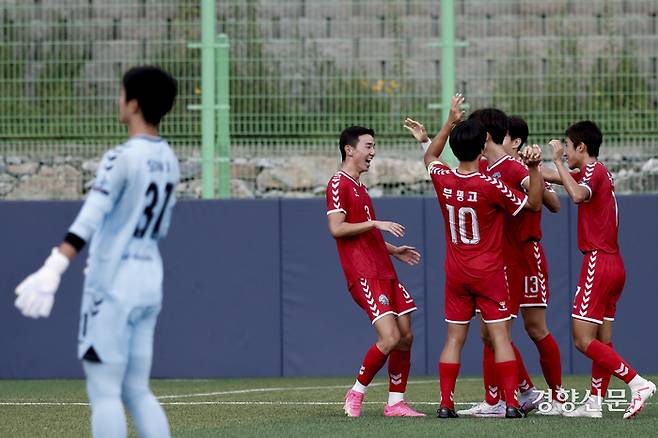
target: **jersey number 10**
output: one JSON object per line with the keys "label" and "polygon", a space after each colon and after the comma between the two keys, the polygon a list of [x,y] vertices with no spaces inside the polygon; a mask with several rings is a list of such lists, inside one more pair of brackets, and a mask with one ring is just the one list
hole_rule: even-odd
{"label": "jersey number 10", "polygon": [[[457,235],[458,233],[462,243],[466,244],[475,245],[480,242],[480,235],[476,211],[472,208],[468,207],[460,207],[457,214],[458,218],[458,221],[456,220],[455,207],[446,203],[449,216],[449,222],[452,242],[457,244]],[[470,224],[471,228],[470,237],[469,237],[466,229],[467,225],[466,216],[470,216]]]}
{"label": "jersey number 10", "polygon": [[[150,200],[145,208],[134,232],[134,237],[139,238],[143,238],[156,214],[155,210],[158,203],[158,186],[153,182],[151,182],[146,190],[145,197],[150,199]],[[165,196],[164,201],[157,216],[157,219],[151,233],[151,238],[157,239],[164,214],[174,187],[172,183],[167,183],[165,187]]]}

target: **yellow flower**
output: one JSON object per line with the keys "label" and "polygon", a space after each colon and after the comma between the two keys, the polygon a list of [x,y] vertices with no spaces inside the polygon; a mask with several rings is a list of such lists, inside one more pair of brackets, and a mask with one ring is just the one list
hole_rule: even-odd
{"label": "yellow flower", "polygon": [[384,80],[380,79],[372,86],[372,90],[375,92],[379,92],[383,89],[385,84]]}

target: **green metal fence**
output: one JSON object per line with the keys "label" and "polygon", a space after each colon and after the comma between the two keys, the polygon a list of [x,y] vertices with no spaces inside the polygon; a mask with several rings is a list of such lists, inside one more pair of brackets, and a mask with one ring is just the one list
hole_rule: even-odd
{"label": "green metal fence", "polygon": [[[658,2],[654,0],[442,0],[216,0],[216,32],[227,34],[230,46],[228,116],[219,117],[212,139],[215,143],[210,184],[213,194],[227,193],[237,197],[264,196],[308,196],[321,193],[337,164],[337,134],[352,123],[370,125],[377,131],[378,155],[366,180],[375,195],[431,193],[420,164],[420,153],[402,128],[403,117],[410,114],[435,132],[441,121],[441,81],[453,70],[457,91],[464,91],[472,108],[492,105],[525,117],[531,127],[531,141],[543,142],[561,134],[570,122],[585,118],[597,121],[605,131],[603,157],[616,174],[620,192],[658,191],[658,136]],[[0,1],[0,144],[3,154],[0,171],[0,197],[80,197],[93,173],[93,158],[122,138],[123,130],[116,120],[117,81],[126,66],[149,61],[168,67],[181,81],[181,96],[174,113],[163,123],[163,133],[175,145],[184,169],[181,196],[201,196],[201,112],[201,50],[189,45],[201,41],[202,1],[143,0]],[[454,24],[457,43],[454,71],[442,56],[442,4],[454,3]],[[73,181],[80,188],[61,195],[48,184],[40,191],[35,179]],[[221,162],[221,151],[230,151],[230,162]],[[229,125],[230,142],[220,140]]]}

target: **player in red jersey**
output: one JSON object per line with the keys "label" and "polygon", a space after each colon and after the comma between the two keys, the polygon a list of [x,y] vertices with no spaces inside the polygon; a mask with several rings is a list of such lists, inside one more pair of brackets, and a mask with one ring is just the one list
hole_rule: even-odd
{"label": "player in red jersey", "polygon": [[329,180],[326,193],[328,224],[331,235],[335,238],[341,263],[346,277],[348,288],[354,300],[366,312],[374,327],[379,340],[368,349],[354,386],[346,393],[344,411],[350,417],[360,417],[362,402],[369,384],[388,359],[389,369],[389,398],[384,410],[384,416],[425,416],[406,405],[404,395],[411,364],[410,354],[413,338],[410,313],[417,309],[414,300],[398,279],[390,259],[390,255],[405,263],[415,266],[420,260],[420,255],[415,248],[408,246],[395,246],[384,241],[381,231],[386,231],[397,237],[404,237],[404,227],[397,223],[377,220],[372,203],[365,186],[359,179],[361,174],[368,171],[375,154],[374,130],[354,125],[341,133],[339,145],[342,159],[341,169]]}
{"label": "player in red jersey", "polygon": [[[559,140],[552,140],[553,156],[558,175],[555,180],[562,184],[572,201],[578,205],[578,248],[584,255],[581,273],[572,308],[573,337],[576,348],[592,360],[592,395],[586,403],[569,413],[565,412],[564,416],[602,417],[602,401],[612,374],[628,384],[632,392],[630,405],[624,414],[623,419],[633,418],[643,409],[647,401],[656,392],[656,385],[640,376],[612,347],[612,334],[617,302],[622,292],[626,275],[618,244],[618,212],[612,175],[598,159],[602,135],[596,124],[590,121],[580,121],[571,126],[565,131],[566,149]],[[579,169],[578,174],[571,173],[563,163],[565,151],[569,169]]]}
{"label": "player in red jersey", "polygon": [[[438,413],[439,418],[457,418],[452,397],[460,365],[461,350],[467,336],[470,320],[478,307],[494,348],[495,366],[506,396],[506,418],[519,418],[525,416],[515,396],[518,380],[517,363],[505,321],[510,320],[509,297],[505,275],[502,248],[502,238],[505,213],[515,215],[525,209],[540,210],[543,188],[543,179],[538,169],[541,150],[537,147],[529,148],[524,154],[530,167],[529,196],[509,187],[502,181],[479,172],[479,162],[487,137],[487,131],[478,120],[469,120],[453,125],[461,117],[459,107],[464,98],[458,95],[453,99],[449,119],[430,145],[424,157],[434,186],[445,222],[446,256],[445,320],[448,324],[448,332],[439,363],[441,403]],[[449,136],[451,149],[460,162],[454,171],[438,159]]]}
{"label": "player in red jersey", "polygon": [[[515,217],[506,216],[503,250],[510,293],[512,318],[517,318],[520,308],[523,313],[526,330],[535,343],[540,353],[540,363],[553,397],[551,409],[545,413],[551,415],[559,415],[561,411],[557,398],[561,387],[561,367],[559,347],[546,327],[545,311],[548,301],[548,286],[547,263],[540,243],[541,235],[541,212],[525,212]],[[475,111],[470,117],[482,121],[489,133],[484,154],[487,159],[480,162],[480,171],[502,180],[511,187],[523,191],[528,187],[528,172],[526,166],[513,155],[518,155],[519,140],[513,143],[510,134],[510,119],[501,111],[492,107]],[[483,371],[485,387],[485,401],[467,410],[461,412],[466,415],[487,416],[502,416],[504,412],[496,379],[491,346],[481,322],[481,333],[484,344]],[[519,367],[519,400],[526,413],[534,409],[541,400],[542,394],[536,390],[517,348],[513,345]],[[555,192],[546,188],[542,200],[549,210],[555,212],[559,210],[560,204]],[[518,119],[513,119],[512,128],[519,127]],[[524,141],[527,137],[527,125],[521,120],[526,129]],[[508,327],[511,334],[511,320]]]}
{"label": "player in red jersey", "polygon": [[[540,360],[547,382],[555,399],[561,384],[561,368],[559,348],[546,326],[545,309],[548,299],[547,266],[541,245],[540,212],[526,212],[515,217],[507,216],[505,230],[504,250],[510,292],[512,317],[516,318],[521,305],[526,329],[535,342],[540,353]],[[489,167],[487,159],[480,161],[480,171],[501,179],[516,190],[526,191],[528,184],[528,170],[520,161],[518,149],[527,139],[527,126],[522,120],[514,119],[511,123],[502,111],[495,109],[477,110],[472,117],[482,120],[488,132],[485,154],[495,163]],[[505,416],[505,408],[495,374],[494,354],[486,334],[486,326],[481,321],[481,334],[485,343],[483,364],[485,391],[485,400],[469,409],[459,411],[458,414],[485,417]],[[540,400],[542,394],[536,391],[518,350],[513,345],[519,365],[519,399],[525,412],[533,409]],[[404,125],[424,147],[425,151],[430,142],[423,125],[407,117]],[[543,202],[551,212],[559,211],[560,203],[553,190],[548,189],[544,193]],[[552,409],[545,414],[559,415],[559,403],[554,400]],[[525,134],[515,127],[520,125],[525,128]],[[508,133],[514,132],[514,140]]]}
{"label": "player in red jersey", "polygon": [[[559,398],[561,387],[561,357],[559,347],[549,330],[546,319],[546,310],[549,300],[548,267],[541,240],[542,236],[541,225],[541,212],[525,212],[519,219],[511,222],[512,237],[516,236],[520,242],[522,254],[518,266],[522,268],[518,275],[510,273],[508,281],[520,290],[511,295],[520,297],[520,310],[523,317],[525,330],[535,344],[539,354],[541,369],[552,395],[552,408],[538,413],[545,415],[560,415],[563,410]],[[529,132],[526,122],[520,116],[509,116],[508,121],[509,141],[503,143],[506,152],[520,162],[519,151],[523,148],[527,140]],[[551,184],[547,183],[543,199],[544,205],[551,213],[557,213],[560,209],[560,202]]]}

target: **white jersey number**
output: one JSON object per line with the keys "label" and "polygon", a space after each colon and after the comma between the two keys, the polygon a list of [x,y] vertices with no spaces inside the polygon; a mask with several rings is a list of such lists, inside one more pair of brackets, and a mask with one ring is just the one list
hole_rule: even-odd
{"label": "white jersey number", "polygon": [[[480,235],[476,211],[472,208],[468,207],[460,207],[457,214],[458,218],[455,217],[455,207],[446,203],[446,205],[449,215],[450,230],[453,243],[457,243],[457,233],[462,243],[473,245],[480,243]],[[470,233],[467,233],[466,226],[467,228],[466,215],[470,216],[470,222],[471,228]],[[469,239],[468,235],[472,236]]]}

